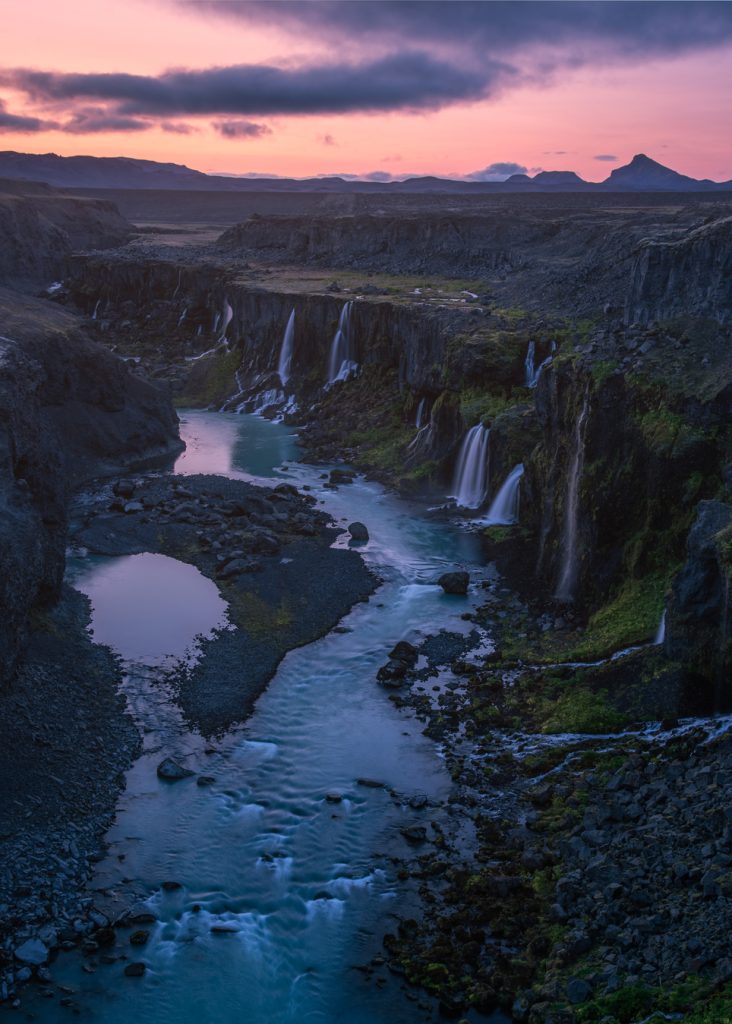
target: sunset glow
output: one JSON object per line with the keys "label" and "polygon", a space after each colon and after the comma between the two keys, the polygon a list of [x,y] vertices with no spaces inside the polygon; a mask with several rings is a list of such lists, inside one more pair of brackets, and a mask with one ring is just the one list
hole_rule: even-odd
{"label": "sunset glow", "polygon": [[[463,5],[467,26],[480,23],[485,36],[441,37],[434,25],[407,35],[417,4],[373,4],[374,10],[394,9],[394,19],[368,33],[342,16],[363,5],[233,4],[176,3],[172,0],[70,0],[64,6],[45,0],[11,1],[4,8],[0,93],[1,148],[40,153],[122,155],[183,163],[207,172],[299,176],[322,174],[470,176],[496,163],[528,169],[573,169],[589,180],[599,180],[640,151],[688,175],[724,180],[731,178],[729,97],[732,93],[732,4],[652,4],[639,3],[571,5],[569,9],[621,7],[628,25],[621,30],[598,21],[580,35],[568,27],[546,42],[523,26],[506,26],[507,8],[502,4]],[[189,107],[165,109],[165,99],[149,105],[91,88],[83,76],[137,76],[157,86],[170,70],[202,73],[192,81]],[[212,86],[212,69],[243,69],[247,75],[231,81],[231,94],[239,99],[253,88],[256,95],[238,111],[221,107],[222,88]],[[685,33],[683,23],[660,44],[657,21],[665,14],[693,25],[714,16],[719,24]],[[254,84],[264,64],[275,77],[262,98]],[[62,74],[53,88],[27,76],[37,72]],[[529,25],[538,7],[529,3],[512,5]],[[368,94],[379,69],[394,80]],[[541,9],[566,11],[567,4],[541,4]],[[491,18],[500,28],[492,45]],[[316,7],[328,8],[319,19],[312,16]],[[333,110],[322,96],[330,88]]]}

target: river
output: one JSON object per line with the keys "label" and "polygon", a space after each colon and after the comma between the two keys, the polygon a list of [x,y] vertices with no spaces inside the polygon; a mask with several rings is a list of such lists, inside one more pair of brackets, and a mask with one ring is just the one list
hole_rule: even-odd
{"label": "river", "polygon": [[[443,628],[464,633],[474,627],[460,618],[478,599],[447,597],[434,582],[440,573],[459,564],[484,577],[476,539],[462,529],[426,518],[414,507],[362,478],[335,491],[324,488],[326,467],[301,464],[291,429],[253,416],[186,411],[180,431],[188,447],[175,466],[178,473],[212,472],[262,483],[283,480],[306,486],[339,525],[358,519],[367,524],[372,539],[360,550],[384,582],[368,603],[357,605],[329,635],[286,656],[248,721],[219,740],[208,741],[187,729],[166,684],[166,670],[182,658],[197,657],[196,637],[226,625],[226,608],[214,584],[193,567],[159,555],[72,559],[68,577],[92,599],[94,637],[112,647],[124,661],[126,698],[144,738],[144,751],[130,771],[109,841],[109,854],[98,866],[92,889],[103,890],[94,902],[112,916],[135,894],[141,909],[156,914],[146,946],[128,948],[129,959],[146,963],[144,978],[127,979],[118,961],[87,974],[77,953],[62,955],[54,966],[54,980],[72,988],[83,1019],[112,1024],[339,1024],[401,1024],[438,1019],[435,1004],[381,966],[371,976],[360,968],[382,953],[382,933],[396,928],[397,917],[418,910],[411,884],[398,882],[391,857],[410,855],[399,828],[442,813],[452,785],[439,751],[410,712],[395,709],[374,677],[394,641],[416,639]],[[171,785],[156,778],[157,762],[170,755],[214,782],[201,787],[194,777]],[[32,1006],[38,1021],[57,1021],[59,1010],[49,1000]],[[433,806],[423,811],[410,810],[407,800],[423,793]],[[360,777],[385,784],[382,788],[357,784]]]}

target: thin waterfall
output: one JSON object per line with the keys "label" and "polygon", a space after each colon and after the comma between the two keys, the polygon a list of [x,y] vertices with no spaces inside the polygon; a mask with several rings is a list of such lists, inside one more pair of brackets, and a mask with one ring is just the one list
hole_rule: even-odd
{"label": "thin waterfall", "polygon": [[480,521],[485,526],[497,525],[513,525],[518,522],[519,510],[519,484],[524,472],[524,466],[521,462],[513,468],[496,495],[485,517]]}
{"label": "thin waterfall", "polygon": [[281,345],[277,370],[282,386],[286,385],[290,377],[294,346],[295,318],[295,311],[293,307],[288,320]]}
{"label": "thin waterfall", "polygon": [[570,602],[574,599],[578,567],[578,554],[577,545],[579,490],[584,461],[584,439],[586,423],[589,410],[589,383],[585,390],[582,408],[576,422],[575,429],[574,447],[568,475],[568,486],[565,504],[562,538],[562,559],[555,598],[561,601]]}
{"label": "thin waterfall", "polygon": [[416,415],[415,425],[418,430],[424,426],[427,399],[424,396],[419,402]]}
{"label": "thin waterfall", "polygon": [[[525,385],[533,390],[537,385],[542,371],[552,360],[552,354],[547,355],[537,367],[536,362],[536,346],[534,341],[529,341],[528,348],[524,363],[525,369]],[[552,341],[552,353],[555,349],[555,343]]]}
{"label": "thin waterfall", "polygon": [[[219,344],[223,343],[226,339],[226,332],[233,317],[233,310],[227,299],[225,297],[224,304],[223,322],[221,334],[218,340]],[[216,323],[218,325],[219,320],[218,315]],[[216,327],[215,325],[214,331],[216,331]]]}
{"label": "thin waterfall", "polygon": [[655,645],[661,645],[665,643],[666,625],[666,610],[664,609],[655,635],[654,642]]}
{"label": "thin waterfall", "polygon": [[478,423],[467,432],[461,445],[455,472],[452,495],[459,506],[471,509],[478,509],[485,499],[487,491],[489,430]]}
{"label": "thin waterfall", "polygon": [[355,373],[358,369],[351,337],[351,322],[352,301],[348,300],[342,307],[336,331],[331,344],[328,368],[328,383],[332,384],[338,381],[346,380]]}
{"label": "thin waterfall", "polygon": [[101,304],[101,297],[96,303],[92,315],[92,320],[96,321]]}

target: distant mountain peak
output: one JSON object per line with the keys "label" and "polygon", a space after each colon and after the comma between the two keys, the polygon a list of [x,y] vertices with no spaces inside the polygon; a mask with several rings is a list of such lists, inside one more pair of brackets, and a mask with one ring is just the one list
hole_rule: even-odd
{"label": "distant mountain peak", "polygon": [[635,155],[629,163],[613,170],[604,184],[632,188],[656,188],[667,189],[680,188],[684,189],[697,184],[696,180],[677,172],[642,153]]}

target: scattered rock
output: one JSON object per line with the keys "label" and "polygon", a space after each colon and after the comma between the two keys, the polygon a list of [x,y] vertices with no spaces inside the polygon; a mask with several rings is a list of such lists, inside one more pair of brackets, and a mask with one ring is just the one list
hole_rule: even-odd
{"label": "scattered rock", "polygon": [[194,772],[182,766],[170,758],[166,758],[157,766],[157,776],[162,779],[168,781],[176,781],[193,776]]}
{"label": "scattered rock", "polygon": [[367,528],[362,522],[354,522],[349,525],[348,530],[351,536],[351,539],[356,542],[369,542],[370,536]]}
{"label": "scattered rock", "polygon": [[445,593],[453,595],[466,595],[469,583],[469,574],[464,571],[454,571],[443,574],[437,582],[442,588]]}
{"label": "scattered rock", "polygon": [[124,969],[124,974],[126,977],[135,978],[141,977],[145,974],[146,966],[144,962],[133,962],[126,965]]}
{"label": "scattered rock", "polygon": [[44,964],[48,960],[49,952],[46,946],[38,939],[30,939],[15,949],[14,954],[16,959],[22,963],[37,966]]}

